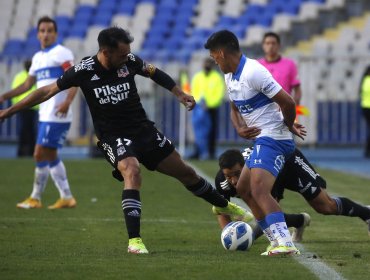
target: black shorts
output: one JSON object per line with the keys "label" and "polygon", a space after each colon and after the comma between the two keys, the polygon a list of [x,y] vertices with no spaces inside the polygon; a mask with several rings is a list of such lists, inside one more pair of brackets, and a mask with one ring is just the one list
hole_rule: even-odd
{"label": "black shorts", "polygon": [[140,163],[150,170],[155,170],[159,163],[173,152],[175,148],[170,141],[152,125],[145,125],[137,135],[128,137],[124,135],[116,136],[106,136],[101,138],[97,145],[104,154],[108,162],[116,169],[119,161],[128,157],[136,157]]}
{"label": "black shorts", "polygon": [[326,181],[319,175],[300,151],[296,149],[294,153],[286,162],[284,167],[282,171],[278,176],[274,185],[272,192],[272,196],[278,200],[283,198],[284,189],[288,189],[292,191],[300,193],[307,201],[310,201],[317,197],[321,191],[321,188],[326,188]]}

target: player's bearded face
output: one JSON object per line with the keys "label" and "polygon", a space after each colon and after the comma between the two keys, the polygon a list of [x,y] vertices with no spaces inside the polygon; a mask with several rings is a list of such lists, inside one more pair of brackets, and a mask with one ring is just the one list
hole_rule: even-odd
{"label": "player's bearded face", "polygon": [[107,54],[107,58],[110,70],[111,69],[117,69],[121,68],[124,64],[126,64],[128,60],[128,56],[131,52],[130,45],[128,44],[123,43],[119,43],[117,48],[113,48],[108,50]]}

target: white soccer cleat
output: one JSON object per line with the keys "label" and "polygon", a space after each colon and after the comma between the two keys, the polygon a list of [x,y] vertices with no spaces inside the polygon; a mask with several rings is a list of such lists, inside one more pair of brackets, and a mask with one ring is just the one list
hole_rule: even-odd
{"label": "white soccer cleat", "polygon": [[303,225],[302,226],[298,228],[294,228],[292,232],[292,241],[295,242],[301,242],[303,239],[303,234],[306,227],[310,225],[311,218],[309,214],[305,213],[300,213],[303,215],[304,219]]}

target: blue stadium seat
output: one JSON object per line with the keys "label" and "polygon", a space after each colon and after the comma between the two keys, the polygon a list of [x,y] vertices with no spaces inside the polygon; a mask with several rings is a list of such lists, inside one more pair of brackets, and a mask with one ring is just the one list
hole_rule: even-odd
{"label": "blue stadium seat", "polygon": [[24,50],[24,44],[23,40],[13,39],[9,39],[5,44],[2,54],[6,56],[13,57],[21,56]]}
{"label": "blue stadium seat", "polygon": [[103,10],[101,11],[97,10],[97,13],[93,16],[92,23],[92,24],[97,25],[106,26],[110,25],[112,16],[112,11],[108,10]]}
{"label": "blue stadium seat", "polygon": [[89,26],[87,22],[81,23],[78,22],[78,19],[71,27],[71,28],[68,33],[69,38],[70,37],[74,37],[83,38],[85,37],[88,26]]}
{"label": "blue stadium seat", "polygon": [[116,10],[118,14],[119,13],[130,15],[133,15],[135,10],[136,5],[134,1],[129,1],[126,3],[127,2],[122,2],[116,6]]}

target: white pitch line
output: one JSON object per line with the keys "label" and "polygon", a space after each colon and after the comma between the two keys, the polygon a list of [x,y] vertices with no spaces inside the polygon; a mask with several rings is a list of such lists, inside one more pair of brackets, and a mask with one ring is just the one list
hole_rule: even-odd
{"label": "white pitch line", "polygon": [[[311,252],[307,251],[302,244],[296,244],[296,247],[301,251],[301,255],[293,257],[299,263],[305,267],[321,280],[328,280],[326,279],[335,280],[347,280],[343,276],[333,269],[326,265],[323,261],[318,258],[314,259],[313,257],[311,258],[308,256],[313,256],[318,254]],[[195,169],[198,174],[210,182],[213,182],[213,180],[198,168],[193,165],[190,165]]]}
{"label": "white pitch line", "polygon": [[295,244],[297,248],[301,251],[301,255],[298,256],[294,256],[294,259],[301,264],[307,268],[321,280],[325,280],[329,279],[334,280],[347,280],[342,275],[333,269],[328,266],[318,258],[313,258],[314,254],[316,256],[318,255],[316,254],[305,250],[304,246],[301,244]]}

